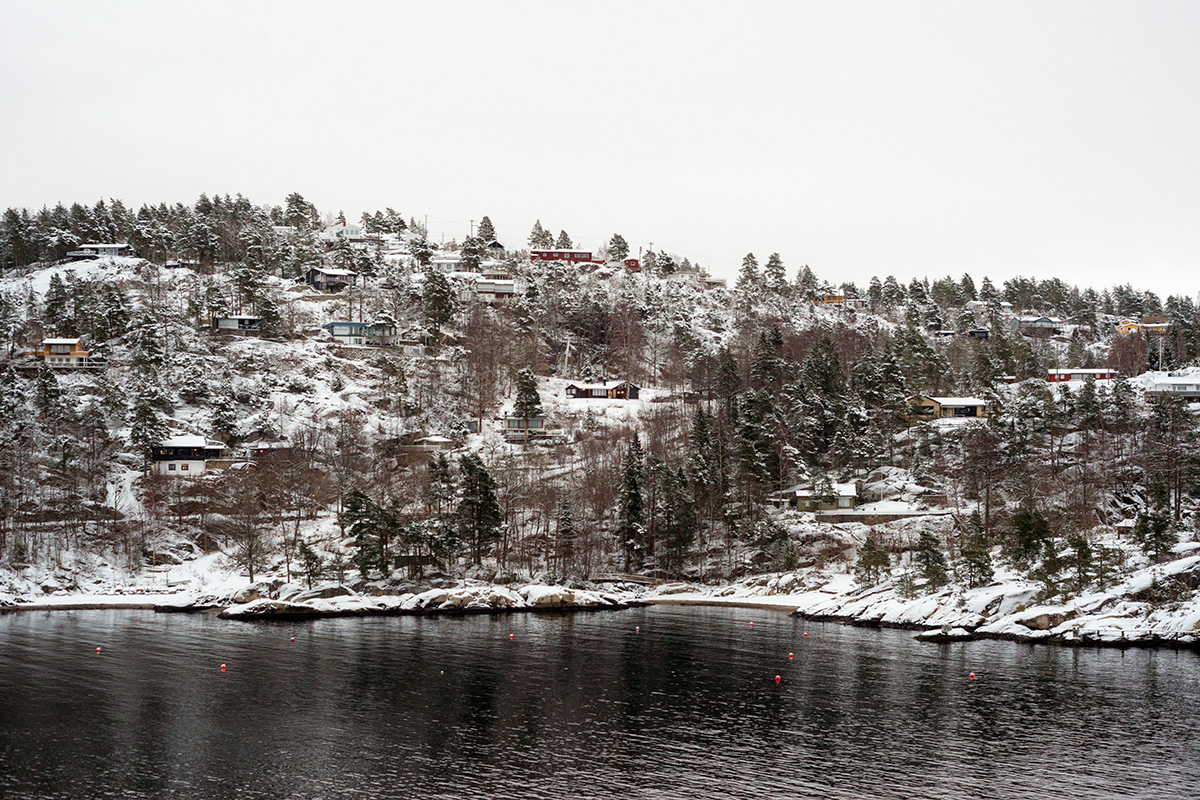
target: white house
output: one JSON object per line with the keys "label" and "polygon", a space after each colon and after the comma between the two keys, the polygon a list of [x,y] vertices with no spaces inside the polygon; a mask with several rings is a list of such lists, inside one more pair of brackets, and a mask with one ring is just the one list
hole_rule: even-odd
{"label": "white house", "polygon": [[95,254],[97,256],[123,256],[132,255],[132,249],[130,245],[123,243],[87,243],[79,245],[79,251]]}
{"label": "white house", "polygon": [[181,435],[167,438],[155,448],[153,454],[154,470],[156,474],[172,477],[194,477],[204,474],[208,460],[220,458],[226,446],[219,442],[210,442],[200,435]]}
{"label": "white house", "polygon": [[1190,400],[1200,400],[1200,374],[1179,376],[1148,376],[1148,381],[1146,385],[1146,395],[1151,398],[1162,395],[1169,396],[1178,396]]}

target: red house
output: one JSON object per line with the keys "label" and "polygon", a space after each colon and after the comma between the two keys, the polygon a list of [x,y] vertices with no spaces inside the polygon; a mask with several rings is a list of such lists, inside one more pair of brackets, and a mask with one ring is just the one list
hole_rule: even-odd
{"label": "red house", "polygon": [[1075,368],[1048,370],[1048,382],[1085,381],[1089,376],[1096,380],[1113,379],[1117,377],[1117,370],[1106,368],[1091,369]]}
{"label": "red house", "polygon": [[591,251],[560,249],[532,249],[529,255],[530,261],[566,261],[572,263],[598,263]]}

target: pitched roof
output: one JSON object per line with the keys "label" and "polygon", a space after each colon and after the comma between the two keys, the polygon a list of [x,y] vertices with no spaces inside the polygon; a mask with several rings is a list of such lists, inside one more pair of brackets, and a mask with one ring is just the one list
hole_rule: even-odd
{"label": "pitched roof", "polygon": [[170,437],[160,443],[158,447],[181,448],[219,448],[224,449],[224,445],[217,443],[210,444],[205,437],[197,435],[179,435]]}
{"label": "pitched roof", "polygon": [[932,400],[943,406],[983,406],[988,404],[987,400],[973,397],[929,397],[928,399]]}

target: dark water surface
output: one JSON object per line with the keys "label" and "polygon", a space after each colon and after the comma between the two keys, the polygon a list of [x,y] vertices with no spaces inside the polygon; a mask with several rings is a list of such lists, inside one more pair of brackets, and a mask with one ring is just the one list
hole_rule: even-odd
{"label": "dark water surface", "polygon": [[660,607],[620,612],[535,616],[344,619],[290,624],[252,624],[132,611],[25,612],[0,616],[0,798],[178,797],[183,798],[763,798],[899,798],[1200,798],[1200,658],[1192,653],[1034,648],[1000,641],[938,646],[913,643],[909,633],[812,624],[767,611]]}

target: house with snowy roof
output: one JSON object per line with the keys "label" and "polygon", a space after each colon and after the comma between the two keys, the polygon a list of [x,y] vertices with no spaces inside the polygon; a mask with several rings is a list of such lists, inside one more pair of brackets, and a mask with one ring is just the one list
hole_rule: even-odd
{"label": "house with snowy roof", "polygon": [[257,316],[234,315],[230,316],[219,316],[213,315],[211,325],[212,333],[227,334],[256,335],[261,331],[261,318]]}
{"label": "house with snowy roof", "polygon": [[1167,375],[1147,376],[1145,395],[1151,399],[1161,396],[1174,396],[1183,398],[1190,401],[1200,400],[1200,374],[1190,374],[1192,375],[1172,376]]}
{"label": "house with snowy roof", "polygon": [[323,326],[335,341],[344,344],[376,346],[391,346],[396,340],[396,327],[393,323],[383,322],[332,321]]}
{"label": "house with snowy roof", "polygon": [[106,359],[98,357],[93,357],[85,347],[82,338],[50,338],[42,340],[42,349],[33,354],[53,370],[74,370],[78,369],[97,370],[106,368]]}
{"label": "house with snowy roof", "polygon": [[223,443],[207,441],[204,436],[190,435],[177,435],[163,440],[154,450],[152,455],[153,469],[156,474],[172,477],[196,477],[205,473],[209,461],[221,458],[226,448]]}
{"label": "house with snowy roof", "polygon": [[622,382],[591,384],[568,384],[565,388],[565,397],[573,399],[594,399],[637,400],[640,392],[640,387],[627,381]]}
{"label": "house with snowy roof", "polygon": [[1107,368],[1059,368],[1047,370],[1047,379],[1049,383],[1080,381],[1085,381],[1089,377],[1095,380],[1107,380],[1116,378],[1118,373],[1117,369]]}
{"label": "house with snowy roof", "polygon": [[788,508],[809,512],[845,510],[853,509],[857,501],[857,487],[853,482],[831,483],[824,487],[811,483],[799,484],[771,495],[770,501],[776,508]]}
{"label": "house with snowy roof", "polygon": [[133,255],[133,249],[128,243],[85,243],[78,246],[78,251],[92,254],[97,257],[108,256],[129,256]]}
{"label": "house with snowy roof", "polygon": [[972,397],[940,397],[922,396],[913,400],[910,404],[910,412],[919,419],[964,418],[985,418],[991,415],[991,407],[988,401],[980,398]]}
{"label": "house with snowy roof", "polygon": [[337,292],[351,286],[356,286],[358,282],[358,273],[350,270],[330,268],[311,268],[305,275],[305,283],[321,291]]}

